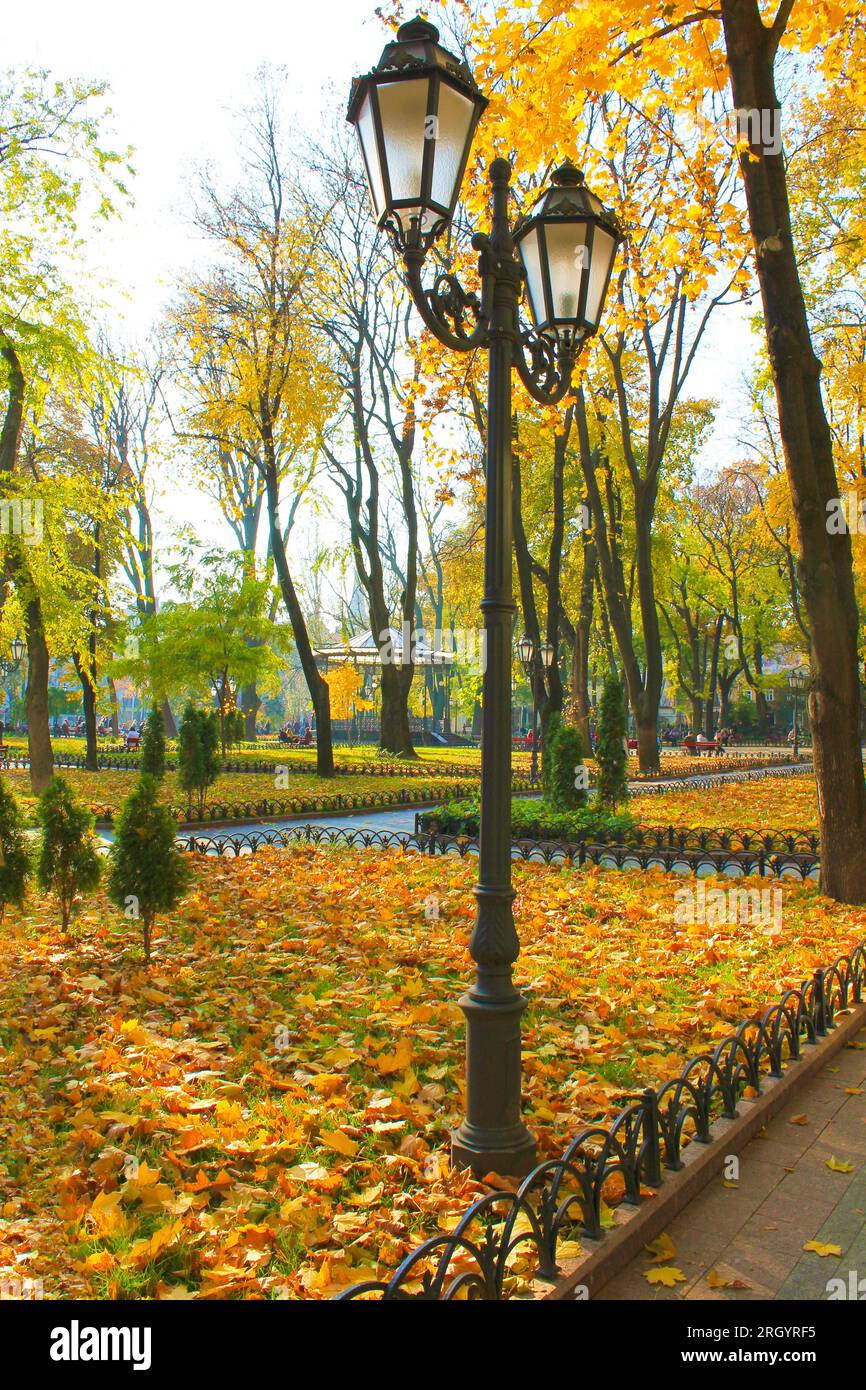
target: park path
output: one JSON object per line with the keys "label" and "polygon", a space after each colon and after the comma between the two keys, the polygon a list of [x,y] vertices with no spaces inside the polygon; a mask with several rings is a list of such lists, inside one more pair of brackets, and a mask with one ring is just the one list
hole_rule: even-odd
{"label": "park path", "polygon": [[[866,1033],[866,1029],[826,1065],[739,1155],[739,1180],[732,1184],[719,1175],[670,1223],[666,1233],[674,1249],[664,1261],[653,1263],[645,1250],[593,1297],[602,1300],[827,1300],[830,1296],[866,1299]],[[648,1282],[646,1274],[668,1266],[686,1277],[671,1287]],[[838,1254],[803,1250],[812,1240]]]}

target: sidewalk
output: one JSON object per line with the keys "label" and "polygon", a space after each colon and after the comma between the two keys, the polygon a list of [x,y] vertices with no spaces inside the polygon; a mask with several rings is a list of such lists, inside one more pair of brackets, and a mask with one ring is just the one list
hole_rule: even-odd
{"label": "sidewalk", "polygon": [[[826,1287],[831,1279],[841,1279],[850,1299],[860,1280],[859,1298],[866,1298],[866,1028],[853,1044],[843,1049],[739,1155],[739,1181],[730,1183],[717,1176],[671,1223],[666,1233],[674,1249],[655,1263],[645,1251],[594,1296],[596,1300],[686,1299],[691,1300],[825,1300],[841,1286]],[[647,1272],[674,1269],[685,1277],[670,1287],[646,1280]],[[841,1253],[820,1254],[802,1249],[810,1241],[837,1248]],[[837,1171],[827,1166],[829,1160],[851,1171]]]}

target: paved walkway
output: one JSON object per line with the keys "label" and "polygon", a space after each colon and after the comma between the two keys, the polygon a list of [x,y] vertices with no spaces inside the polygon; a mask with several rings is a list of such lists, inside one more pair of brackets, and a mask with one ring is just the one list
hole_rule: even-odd
{"label": "paved walkway", "polygon": [[[739,1182],[732,1184],[719,1175],[671,1223],[666,1233],[675,1248],[666,1260],[653,1264],[646,1252],[635,1258],[625,1270],[594,1296],[601,1300],[687,1299],[692,1300],[826,1300],[840,1285],[828,1287],[829,1280],[842,1279],[848,1299],[859,1284],[859,1297],[866,1300],[866,1029],[853,1044],[842,1050],[739,1155]],[[668,1266],[678,1269],[686,1278],[671,1288],[648,1282],[644,1274]],[[802,1249],[809,1240],[840,1249],[841,1254],[824,1255]],[[827,1166],[829,1160],[853,1171],[835,1171]]]}

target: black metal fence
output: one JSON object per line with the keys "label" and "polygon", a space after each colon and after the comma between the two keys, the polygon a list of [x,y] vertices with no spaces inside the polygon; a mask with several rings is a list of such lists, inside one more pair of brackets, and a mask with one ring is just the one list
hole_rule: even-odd
{"label": "black metal fence", "polygon": [[594,1240],[602,1238],[603,1191],[608,1180],[619,1174],[626,1205],[639,1206],[642,1187],[659,1189],[666,1174],[683,1168],[682,1153],[687,1143],[710,1144],[712,1123],[719,1118],[735,1119],[743,1092],[760,1093],[763,1077],[781,1078],[784,1061],[800,1059],[803,1047],[814,1045],[834,1027],[837,1013],[862,1001],[866,970],[866,941],[795,989],[790,989],[758,1019],[744,1021],[713,1050],[690,1059],[675,1079],[631,1097],[610,1126],[590,1125],[581,1129],[559,1158],[542,1161],[523,1181],[516,1192],[494,1191],[473,1202],[452,1231],[431,1237],[407,1256],[390,1278],[364,1280],[337,1295],[337,1302],[368,1298],[391,1301],[501,1300],[508,1297],[509,1268],[516,1252],[525,1253],[534,1264],[534,1278],[555,1283],[559,1271],[558,1252],[563,1242],[581,1234]]}
{"label": "black metal fence", "polygon": [[[572,837],[571,844],[587,843],[653,850],[763,851],[767,854],[783,851],[816,856],[820,853],[820,836],[817,831],[798,829],[765,831],[755,828],[693,828],[644,826],[637,824],[627,830],[615,833],[597,829]],[[416,813],[414,820],[414,832],[416,836],[445,833],[432,823],[437,813],[428,810]],[[546,843],[546,837],[527,836],[519,838],[527,842]]]}
{"label": "black metal fence", "polygon": [[[570,841],[519,839],[512,841],[512,859],[580,867],[590,864],[613,868],[645,870],[655,868],[681,874],[716,873],[734,877],[753,875],[801,880],[818,877],[820,865],[819,854],[805,847],[788,849],[783,843],[773,850],[758,843],[737,849],[721,846],[607,843],[596,841]],[[193,833],[179,837],[178,843],[184,850],[211,855],[232,857],[253,853],[268,846],[289,847],[299,844],[334,845],[367,849],[414,851],[430,855],[451,854],[462,857],[478,854],[478,838],[435,833],[340,829],[311,823],[282,828],[215,834]],[[670,829],[659,832],[661,838],[690,833]],[[788,832],[788,838],[795,843],[809,832]],[[750,832],[719,832],[733,838],[747,838]]]}
{"label": "black metal fence", "polygon": [[781,766],[763,766],[691,775],[687,777],[671,778],[664,781],[651,781],[641,782],[639,795],[662,795],[672,791],[690,790],[719,787],[735,782],[744,782],[769,778],[787,778],[805,775],[813,771],[813,763],[807,760],[796,764],[786,763]]}

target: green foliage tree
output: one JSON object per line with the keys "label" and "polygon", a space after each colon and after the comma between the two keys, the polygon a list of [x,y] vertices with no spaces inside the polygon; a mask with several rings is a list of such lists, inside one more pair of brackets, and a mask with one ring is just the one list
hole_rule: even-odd
{"label": "green foliage tree", "polygon": [[19,906],[23,900],[27,880],[33,870],[24,831],[25,823],[20,809],[11,791],[0,778],[0,925],[2,923],[7,903]]}
{"label": "green foliage tree", "polygon": [[220,768],[217,752],[220,739],[219,728],[215,714],[197,709],[190,703],[185,709],[178,737],[178,771],[181,788],[187,793],[188,805],[188,815],[192,815],[193,797],[197,797],[198,815],[203,816],[205,797],[208,789],[217,778]]}
{"label": "green foliage tree", "polygon": [[27,721],[31,787],[37,794],[47,786],[53,772],[48,703],[49,643],[69,653],[88,621],[86,604],[72,602],[68,583],[78,527],[71,515],[74,505],[54,480],[57,451],[43,438],[48,394],[78,389],[91,368],[94,354],[72,275],[64,267],[82,248],[87,218],[105,221],[126,198],[127,156],[105,145],[105,84],[64,80],[44,70],[10,70],[0,74],[0,493],[32,518],[37,507],[40,525],[0,537],[0,558],[5,604],[10,586],[19,606],[28,650]]}
{"label": "green foliage tree", "polygon": [[189,883],[189,867],[176,843],[177,826],[169,808],[159,800],[159,782],[153,775],[143,773],[137,785],[124,802],[116,826],[116,837],[110,853],[107,889],[110,899],[129,916],[141,922],[144,954],[149,964],[153,923],[157,913],[172,910]]}
{"label": "green foliage tree", "polygon": [[628,787],[626,769],[626,720],[622,686],[617,674],[610,672],[605,680],[600,707],[596,758],[598,765],[598,799],[601,804],[613,808],[628,799]]}
{"label": "green foliage tree", "polygon": [[587,800],[587,789],[583,762],[585,750],[580,732],[576,727],[559,722],[549,755],[548,802],[552,808],[562,811],[575,810],[585,805]]}
{"label": "green foliage tree", "polygon": [[165,721],[162,709],[158,706],[153,706],[144,725],[141,749],[141,772],[152,776],[159,780],[163,778],[165,770]]}
{"label": "green foliage tree", "polygon": [[94,819],[90,811],[77,802],[69,785],[63,778],[55,776],[39,797],[36,814],[42,829],[42,841],[37,867],[38,884],[43,890],[54,893],[60,906],[62,930],[68,932],[78,896],[95,891],[101,878],[102,865],[92,832]]}
{"label": "green foliage tree", "polygon": [[111,666],[115,674],[129,676],[138,687],[150,690],[154,704],[174,695],[205,699],[209,693],[220,706],[218,723],[224,753],[228,710],[223,708],[230,681],[240,688],[253,684],[271,695],[279,689],[280,654],[288,648],[288,632],[270,619],[271,586],[267,578],[257,580],[244,571],[241,556],[206,550],[187,540],[179,563],[167,568],[172,584],[182,599],[165,601],[159,610],[143,620],[135,632],[134,654],[119,659]]}

